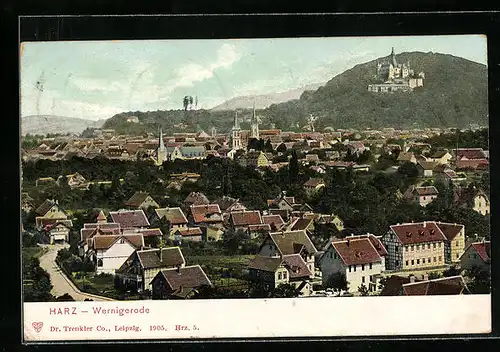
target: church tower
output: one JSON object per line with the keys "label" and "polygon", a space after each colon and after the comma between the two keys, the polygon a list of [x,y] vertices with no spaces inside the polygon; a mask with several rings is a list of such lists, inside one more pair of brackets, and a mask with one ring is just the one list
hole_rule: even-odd
{"label": "church tower", "polygon": [[260,139],[259,138],[259,129],[258,120],[256,116],[255,109],[255,104],[254,102],[253,109],[253,113],[251,121],[251,131],[250,138]]}
{"label": "church tower", "polygon": [[394,66],[392,67],[397,67],[397,63],[394,50],[394,47],[392,47],[391,56],[390,63]]}
{"label": "church tower", "polygon": [[234,124],[232,130],[232,149],[237,150],[238,150],[242,149],[241,144],[241,131],[238,118],[237,112],[235,112]]}
{"label": "church tower", "polygon": [[156,165],[159,166],[163,164],[163,163],[167,158],[167,151],[164,145],[162,129],[160,127],[159,140],[159,146],[157,150],[157,154]]}

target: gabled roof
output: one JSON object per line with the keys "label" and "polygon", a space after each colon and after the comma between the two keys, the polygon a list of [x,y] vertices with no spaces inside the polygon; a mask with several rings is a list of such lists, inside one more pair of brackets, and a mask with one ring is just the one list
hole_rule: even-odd
{"label": "gabled roof", "polygon": [[345,265],[356,265],[372,263],[381,261],[382,259],[378,252],[373,245],[371,241],[367,238],[362,238],[352,239],[348,237],[344,240],[340,241],[332,242],[332,246],[339,255],[341,259]]}
{"label": "gabled roof", "polygon": [[161,270],[157,275],[157,277],[163,279],[168,285],[170,289],[176,293],[175,291],[180,291],[186,289],[191,289],[200,287],[205,285],[212,286],[212,284],[203,270],[199,265],[190,266],[184,267],[178,269],[174,268]]}
{"label": "gabled roof", "polygon": [[157,215],[160,219],[164,217],[173,225],[178,225],[185,224],[189,223],[184,213],[180,207],[174,207],[172,208],[161,208],[155,209],[155,211]]}
{"label": "gabled roof", "polygon": [[465,158],[469,160],[478,159],[483,159],[487,158],[482,148],[460,148],[456,149],[453,149],[453,151],[458,158],[459,159]]}
{"label": "gabled roof", "polygon": [[184,237],[185,235],[186,237],[193,236],[201,236],[202,234],[202,232],[200,228],[198,227],[191,227],[193,228],[181,229],[176,230],[176,233],[178,233],[182,236]]}
{"label": "gabled roof", "polygon": [[429,221],[424,222],[414,223],[408,223],[397,225],[391,225],[390,228],[394,234],[398,237],[400,241],[403,245],[416,244],[428,242],[446,241],[447,239],[441,230],[435,222]]}
{"label": "gabled roof", "polygon": [[92,239],[93,248],[96,250],[104,250],[108,249],[112,246],[122,238],[123,238],[132,245],[136,249],[144,247],[144,242],[142,234],[128,234],[126,235],[108,235],[94,236]]}
{"label": "gabled roof", "polygon": [[[195,223],[206,222],[218,222],[222,221],[222,214],[218,205],[216,204],[208,204],[206,205],[191,205],[190,210],[193,217]],[[213,215],[217,215],[216,217],[210,217]]]}
{"label": "gabled roof", "polygon": [[431,280],[423,281],[412,283],[403,284],[402,286],[404,294],[408,296],[419,295],[454,295],[461,294],[464,290],[468,292],[467,286],[466,286],[462,276],[454,276],[452,277],[448,277]]}
{"label": "gabled roof", "polygon": [[262,224],[262,220],[261,216],[260,211],[256,210],[254,211],[247,211],[231,212],[230,219],[232,222],[234,226],[244,226]]}
{"label": "gabled roof", "polygon": [[438,162],[428,161],[418,161],[417,165],[421,167],[422,169],[427,170],[434,170],[439,164]]}
{"label": "gabled roof", "polygon": [[39,215],[42,216],[46,215],[49,210],[54,206],[59,206],[55,201],[47,199],[37,208],[35,212]]}
{"label": "gabled roof", "polygon": [[449,155],[450,155],[447,151],[443,150],[442,151],[438,151],[432,154],[430,157],[434,159],[439,159],[443,157],[448,154]]}
{"label": "gabled roof", "polygon": [[262,222],[265,224],[269,224],[271,227],[274,223],[275,228],[278,229],[282,227],[285,222],[284,221],[282,217],[278,214],[272,214],[270,215],[263,215],[262,218]]}
{"label": "gabled roof", "polygon": [[186,204],[193,205],[205,205],[211,203],[208,199],[203,193],[199,192],[191,192],[186,198],[184,201]]}
{"label": "gabled roof", "polygon": [[456,236],[460,234],[461,230],[465,229],[464,228],[464,225],[459,224],[445,223],[441,222],[437,222],[436,224],[443,233],[448,240],[449,241],[453,241]]}
{"label": "gabled roof", "polygon": [[60,225],[62,225],[69,229],[71,229],[73,225],[71,220],[65,219],[42,218],[39,218],[39,226],[43,229],[47,231],[51,231],[54,228]]}
{"label": "gabled roof", "polygon": [[304,183],[304,187],[316,187],[320,185],[325,185],[325,183],[323,179],[317,178],[310,178],[309,180]]}
{"label": "gabled roof", "polygon": [[136,191],[132,196],[125,204],[126,205],[132,207],[138,207],[145,201],[148,196],[150,196],[149,193],[140,191]]}
{"label": "gabled roof", "polygon": [[433,186],[424,186],[422,187],[415,187],[414,190],[419,196],[424,196],[435,195],[439,194],[438,190]]}
{"label": "gabled roof", "polygon": [[292,231],[299,230],[305,230],[312,224],[314,220],[310,218],[299,218],[292,224],[291,229]]}
{"label": "gabled roof", "polygon": [[136,252],[139,259],[141,265],[143,269],[149,269],[161,267],[172,267],[177,265],[181,265],[185,264],[185,260],[179,247],[168,247],[162,249],[161,261],[160,258],[160,249],[155,249],[141,250]]}
{"label": "gabled roof", "polygon": [[115,224],[119,227],[111,228],[89,227],[85,228],[85,227],[80,230],[81,238],[84,241],[97,235],[119,235],[121,232],[121,228],[120,230],[119,224]]}
{"label": "gabled roof", "polygon": [[288,271],[290,279],[298,278],[303,277],[310,277],[312,274],[302,257],[298,254],[293,254],[289,255],[283,255],[283,264]]}
{"label": "gabled roof", "polygon": [[99,221],[106,221],[107,219],[103,211],[101,210],[100,210],[96,220]]}
{"label": "gabled roof", "polygon": [[484,263],[489,264],[491,260],[491,248],[490,241],[484,241],[482,242],[476,242],[472,243],[468,246],[464,252],[464,253],[468,251],[469,249],[470,248],[476,252]]}
{"label": "gabled roof", "polygon": [[121,210],[114,212],[110,212],[111,217],[114,222],[120,224],[121,228],[133,228],[148,227],[150,224],[143,210]]}
{"label": "gabled roof", "polygon": [[282,263],[282,259],[277,257],[269,257],[257,255],[249,262],[248,266],[250,269],[254,269],[259,270],[270,272],[275,272]]}
{"label": "gabled roof", "polygon": [[123,231],[123,234],[140,234],[144,237],[162,237],[163,235],[162,231],[158,228],[152,228],[154,229],[145,228],[147,229],[141,228],[143,229],[128,229]]}
{"label": "gabled roof", "polygon": [[299,231],[291,231],[273,232],[268,235],[275,244],[277,248],[281,255],[297,254],[300,249],[299,247],[303,247],[311,254],[317,253],[317,251],[309,237],[307,235],[305,231],[301,230]]}
{"label": "gabled roof", "polygon": [[380,239],[376,236],[372,234],[365,234],[367,235],[362,235],[350,236],[347,238],[353,239],[364,238],[368,238],[381,257],[382,257],[388,254],[388,253],[385,247],[382,243]]}
{"label": "gabled roof", "polygon": [[226,209],[230,208],[232,205],[239,201],[240,200],[231,197],[225,196],[222,197],[214,201],[213,204],[218,204],[221,210],[222,211],[226,211]]}
{"label": "gabled roof", "polygon": [[460,160],[456,161],[455,166],[456,164],[456,169],[488,169],[489,165],[489,161],[486,159],[475,159],[471,160]]}

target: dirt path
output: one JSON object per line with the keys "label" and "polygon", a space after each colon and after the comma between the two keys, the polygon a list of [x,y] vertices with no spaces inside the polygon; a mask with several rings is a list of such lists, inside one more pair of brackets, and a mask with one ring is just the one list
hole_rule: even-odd
{"label": "dirt path", "polygon": [[44,255],[40,257],[40,266],[50,274],[50,279],[53,286],[51,293],[57,297],[67,293],[73,297],[77,301],[83,301],[86,299],[91,299],[95,301],[113,301],[113,299],[86,293],[79,290],[66,276],[60,269],[55,262],[55,259],[59,250],[63,248],[69,248],[69,245],[56,244],[52,245],[39,245],[48,249],[48,250]]}

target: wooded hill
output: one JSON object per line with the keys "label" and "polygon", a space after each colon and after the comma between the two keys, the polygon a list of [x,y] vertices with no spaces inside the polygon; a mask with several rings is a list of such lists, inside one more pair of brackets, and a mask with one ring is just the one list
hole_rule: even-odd
{"label": "wooded hill", "polygon": [[[411,67],[416,73],[425,72],[424,86],[417,88],[412,92],[374,93],[366,91],[368,84],[375,82],[377,60],[357,65],[328,81],[325,85],[314,91],[305,91],[299,99],[279,104],[273,104],[269,108],[256,111],[262,121],[261,128],[275,127],[284,130],[301,130],[310,114],[317,116],[316,131],[322,131],[325,127],[340,128],[381,128],[385,127],[404,128],[447,127],[467,127],[472,124],[483,126],[488,126],[487,66],[447,54],[412,52],[396,55],[397,61],[403,63],[410,62]],[[188,126],[184,129],[191,132],[197,129],[203,129],[208,133],[213,126],[220,132],[229,132],[233,123],[234,111],[188,110],[170,110],[168,111],[136,112],[121,113],[106,121],[103,128],[113,128],[121,133],[140,134],[146,132],[156,133],[160,126],[168,133],[183,130],[172,126],[183,122]],[[140,124],[126,122],[126,116],[139,116]],[[239,116],[248,122],[251,114],[251,110],[243,110]],[[245,130],[249,126],[247,122],[243,122],[241,127]]]}

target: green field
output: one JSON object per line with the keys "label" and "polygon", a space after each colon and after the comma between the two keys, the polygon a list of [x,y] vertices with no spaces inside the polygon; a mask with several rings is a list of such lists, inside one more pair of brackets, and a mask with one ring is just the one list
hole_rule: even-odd
{"label": "green field", "polygon": [[232,256],[216,255],[212,256],[208,255],[206,256],[190,256],[186,258],[186,266],[199,264],[200,265],[213,284],[222,286],[231,285],[247,284],[245,280],[242,280],[249,261],[254,258],[254,255],[236,255]]}

